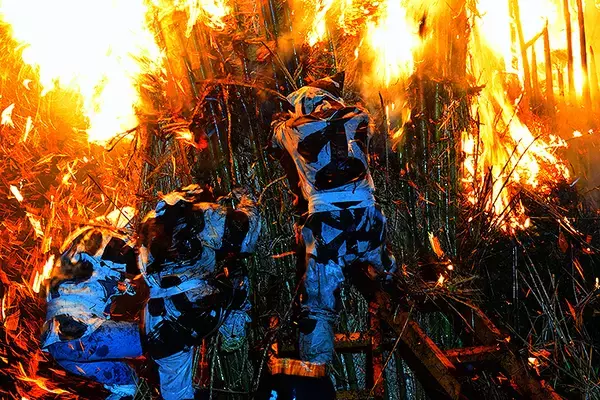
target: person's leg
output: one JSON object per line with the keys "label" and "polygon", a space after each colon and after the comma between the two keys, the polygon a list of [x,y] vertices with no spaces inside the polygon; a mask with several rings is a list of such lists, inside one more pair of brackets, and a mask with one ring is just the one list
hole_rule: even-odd
{"label": "person's leg", "polygon": [[328,363],[333,359],[334,341],[333,324],[337,318],[335,293],[339,288],[344,279],[339,257],[345,252],[343,240],[343,231],[339,213],[313,213],[307,220],[302,230],[302,238],[306,247],[306,260],[307,264],[303,282],[304,290],[302,302],[302,317],[299,322],[300,334],[300,355],[302,360],[323,364]]}
{"label": "person's leg", "polygon": [[192,347],[166,357],[154,359],[158,366],[161,394],[164,399],[167,400],[194,399],[193,377],[192,374],[193,370],[194,348]]}
{"label": "person's leg", "polygon": [[391,276],[396,270],[396,261],[387,244],[386,239],[386,221],[385,217],[378,206],[371,207],[353,210],[356,227],[357,228],[352,243],[353,253],[357,257],[352,261],[366,262],[376,269],[381,275],[382,279]]}
{"label": "person's leg", "polygon": [[165,400],[178,399],[194,399],[194,392],[192,379],[193,349],[185,345],[187,340],[171,321],[166,318],[166,306],[171,306],[170,299],[151,299],[147,306],[144,315],[144,322],[147,339],[147,346],[149,354],[156,363],[158,368],[161,395]]}
{"label": "person's leg", "polygon": [[142,355],[141,340],[139,328],[138,324],[133,322],[127,322],[105,321],[98,329],[88,336],[80,339],[64,342],[58,342],[54,344],[52,349],[53,355],[56,359],[80,362],[89,362],[109,360],[114,360],[138,357]]}
{"label": "person's leg", "polygon": [[310,258],[304,282],[306,293],[306,298],[303,302],[303,318],[300,322],[300,356],[302,360],[324,365],[332,361],[334,349],[334,339],[333,324],[337,318],[335,293],[339,288],[344,279],[341,267],[335,263],[321,264]]}
{"label": "person's leg", "polygon": [[137,379],[134,369],[122,361],[100,361],[84,362],[60,360],[55,361],[66,371],[82,377],[91,379],[97,382],[104,384],[104,387],[114,394],[116,399],[129,396],[134,396],[137,388]]}
{"label": "person's leg", "polygon": [[49,346],[48,350],[62,368],[71,373],[92,379],[102,384],[115,395],[114,398],[118,398],[135,395],[137,379],[135,371],[126,363],[119,359],[137,357],[142,354],[139,330],[136,323],[107,321],[89,336],[80,339],[67,342],[58,342]]}
{"label": "person's leg", "polygon": [[128,365],[124,362],[118,361],[105,361],[83,362],[64,360],[56,360],[59,365],[68,372],[77,375],[94,380],[105,385],[108,389],[111,386],[132,386],[135,394],[135,386],[137,381],[135,371]]}

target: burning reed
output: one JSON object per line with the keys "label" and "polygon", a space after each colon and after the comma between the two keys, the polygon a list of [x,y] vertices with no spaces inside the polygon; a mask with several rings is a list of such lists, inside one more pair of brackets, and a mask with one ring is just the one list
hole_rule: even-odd
{"label": "burning reed", "polygon": [[[591,165],[578,143],[593,143],[597,117],[586,105],[584,21],[574,2],[565,0],[452,2],[296,0],[292,6],[275,1],[254,2],[136,1],[117,9],[103,9],[98,2],[84,2],[55,18],[31,19],[28,12],[37,2],[5,2],[0,8],[3,24],[0,102],[1,188],[7,196],[0,214],[2,228],[1,258],[2,336],[0,359],[12,395],[30,398],[85,395],[84,383],[65,376],[37,349],[39,325],[43,317],[43,283],[48,263],[68,231],[92,218],[130,204],[142,209],[157,193],[194,180],[218,182],[225,191],[242,182],[260,195],[268,228],[260,248],[261,256],[250,263],[255,306],[254,339],[241,353],[224,354],[212,345],[206,365],[213,388],[240,396],[256,389],[263,353],[247,349],[270,347],[257,338],[291,337],[291,303],[296,294],[289,193],[281,172],[264,153],[272,113],[281,111],[280,95],[330,72],[345,69],[352,84],[346,95],[363,103],[373,112],[379,132],[372,155],[378,190],[390,222],[390,233],[398,258],[405,264],[403,279],[435,298],[447,296],[484,304],[497,312],[528,363],[563,393],[596,393],[594,318],[599,273],[594,260],[597,244],[596,212],[576,190]],[[337,362],[334,375],[339,389],[364,387],[364,359],[344,354]],[[342,331],[366,330],[367,307],[353,291],[345,289]],[[398,355],[393,353],[395,377],[387,387],[389,399],[400,391],[397,376],[404,376],[406,397],[419,398],[421,392]],[[117,31],[94,35],[86,4],[97,12],[120,16]],[[439,341],[453,343],[447,324],[433,319],[428,328],[440,331]],[[594,92],[595,61],[590,50],[587,64],[592,97]],[[502,383],[501,375],[480,374],[486,382]],[[280,328],[268,327],[273,316],[280,318]],[[66,30],[72,20],[78,21],[77,32]],[[109,143],[107,151],[90,142]]]}

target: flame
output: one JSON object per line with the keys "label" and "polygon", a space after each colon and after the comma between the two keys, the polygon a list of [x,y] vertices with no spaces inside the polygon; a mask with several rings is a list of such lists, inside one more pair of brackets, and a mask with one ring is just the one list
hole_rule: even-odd
{"label": "flame", "polygon": [[14,109],[15,105],[14,103],[4,109],[1,114],[0,124],[4,126],[9,126],[13,128],[14,128],[14,124],[12,120],[12,113]]}
{"label": "flame", "polygon": [[[559,0],[518,0],[524,39],[526,43],[538,36],[533,47],[543,68],[538,68],[539,77],[544,80],[543,57],[538,56],[544,54],[543,42],[539,37],[547,24],[551,51],[567,49],[566,23],[563,8],[563,2]],[[516,37],[513,44],[511,40],[511,27],[513,27],[508,1],[479,0],[477,8],[480,15],[485,22],[480,24],[480,28],[490,46],[503,56],[506,64],[506,71],[517,73],[522,79],[524,71],[517,65],[521,63]],[[570,14],[570,20],[572,29],[573,63],[575,88],[578,95],[582,92],[584,77],[581,66],[579,31],[576,6],[571,1]],[[554,64],[554,71],[567,77],[567,65]],[[531,49],[528,56],[531,57]],[[559,89],[555,84],[555,90]]]}
{"label": "flame", "polygon": [[124,229],[133,222],[131,222],[135,216],[136,212],[135,208],[130,206],[126,206],[121,208],[115,209],[108,214],[106,218],[112,225],[118,229]]}
{"label": "flame", "polygon": [[18,188],[13,185],[10,185],[10,190],[13,195],[17,200],[19,203],[23,202],[24,198],[18,189]]}
{"label": "flame", "polygon": [[435,285],[435,287],[439,287],[444,286],[444,281],[445,283],[446,279],[442,274],[440,274],[438,279]]}
{"label": "flame", "polygon": [[[464,180],[472,184],[467,196],[469,201],[474,204],[478,201],[476,187],[483,185],[484,171],[490,171],[493,179],[492,193],[487,198],[487,210],[501,217],[498,221],[503,229],[512,231],[529,228],[530,222],[521,203],[512,201],[514,193],[521,187],[530,188],[542,193],[549,193],[551,182],[570,178],[566,164],[554,153],[557,147],[566,147],[565,141],[553,135],[534,134],[520,118],[517,98],[511,98],[509,87],[516,74],[521,79],[523,72],[519,63],[513,62],[516,56],[512,48],[510,28],[511,22],[507,2],[498,2],[494,0],[480,0],[479,5],[480,18],[475,19],[470,47],[472,75],[482,80],[478,84],[484,85],[473,111],[480,116],[479,142],[470,134],[463,134],[462,148],[465,155],[464,170]],[[549,1],[536,1],[537,8],[530,10],[533,16],[525,18],[528,22],[528,33],[544,26],[542,19],[551,17],[553,8],[545,9],[542,4]],[[512,212],[506,213],[512,206]]]}
{"label": "flame", "polygon": [[400,79],[407,79],[414,72],[414,52],[420,45],[419,28],[414,18],[412,18],[408,10],[400,1],[386,0],[378,10],[379,14],[378,19],[367,22],[366,43],[373,57],[372,76],[377,77],[376,82],[384,87],[388,87]]}
{"label": "flame", "polygon": [[327,30],[326,23],[326,18],[327,14],[334,2],[334,0],[317,0],[315,3],[315,13],[314,22],[312,28],[307,37],[307,41],[310,46],[314,46],[318,42],[324,39]]}
{"label": "flame", "polygon": [[223,30],[226,26],[225,19],[231,12],[231,7],[228,6],[226,0],[178,0],[174,1],[160,0],[153,0],[153,5],[159,9],[163,13],[170,13],[174,11],[185,11],[188,16],[186,31],[186,36],[189,37],[195,25],[201,21],[209,27],[215,30]]}
{"label": "flame", "polygon": [[32,290],[36,293],[40,292],[41,285],[45,280],[49,278],[53,268],[55,259],[55,255],[51,255],[43,266],[41,274],[36,270],[34,280],[32,286]]}
{"label": "flame", "polygon": [[29,134],[33,128],[33,121],[31,116],[28,116],[26,121],[26,125],[24,134],[22,140],[24,142],[26,142],[29,135]]}
{"label": "flame", "polygon": [[310,10],[305,17],[310,20],[310,28],[305,40],[311,47],[324,40],[328,29],[327,22],[336,18],[331,18],[331,14],[338,13],[337,24],[344,36],[360,36],[360,43],[354,52],[355,57],[370,62],[370,75],[375,78],[375,82],[379,88],[388,87],[398,80],[407,78],[414,71],[414,52],[422,43],[419,33],[419,22],[414,13],[423,7],[422,3],[411,0],[356,1],[352,0],[309,0],[302,3],[304,8]]}
{"label": "flame", "polygon": [[433,233],[429,232],[428,235],[428,239],[429,237],[430,244],[434,252],[438,257],[439,258],[444,258],[445,254],[438,239]]}
{"label": "flame", "polygon": [[[1,309],[2,321],[5,321],[6,319],[6,295],[7,297],[6,293],[2,298],[1,305]],[[598,279],[599,278],[596,278],[596,282]]]}
{"label": "flame", "polygon": [[[29,377],[25,369],[20,361],[18,364],[18,368],[20,375],[16,377],[22,381],[34,384],[46,393],[62,395],[63,394],[69,394],[69,392],[65,390],[57,388],[53,389],[46,384],[53,382],[49,379],[38,376]],[[22,399],[27,399],[26,397],[22,397]]]}
{"label": "flame", "polygon": [[[477,204],[482,193],[486,194],[486,210],[499,217],[498,225],[506,230],[526,229],[531,223],[522,204],[512,199],[523,188],[534,189],[539,193],[549,193],[553,182],[570,177],[567,166],[556,154],[557,148],[566,147],[566,142],[539,127],[530,128],[523,118],[524,111],[519,104],[522,94],[522,82],[526,79],[517,27],[521,27],[524,42],[529,44],[527,61],[533,66],[532,51],[540,55],[535,58],[545,64],[543,35],[547,29],[552,50],[566,49],[567,43],[563,9],[561,0],[516,0],[520,11],[520,25],[516,23],[509,1],[479,0],[478,15],[474,17],[470,53],[470,73],[483,88],[473,105],[473,113],[479,116],[481,123],[477,137],[471,132],[463,134],[464,174],[468,200],[473,204]],[[402,137],[402,124],[410,119],[410,105],[406,102],[405,93],[408,80],[417,70],[427,48],[428,37],[421,24],[427,19],[434,21],[439,7],[435,2],[424,3],[416,0],[382,0],[377,2],[352,0],[303,0],[310,29],[305,41],[312,46],[325,39],[327,29],[337,29],[342,37],[354,36],[359,44],[354,51],[354,57],[363,67],[362,81],[365,97],[372,99],[381,95],[389,135],[396,141]],[[571,9],[572,35],[575,80],[580,90],[582,81],[578,51],[577,13]],[[491,194],[477,189],[484,185],[487,170],[493,175]],[[539,74],[538,82],[545,80],[545,65],[530,70]],[[553,72],[565,75],[567,66],[553,63]],[[337,20],[337,28],[330,24]]]}
{"label": "flame", "polygon": [[22,58],[25,63],[37,69],[43,95],[55,90],[62,89],[78,93],[82,99],[82,111],[88,121],[88,137],[91,142],[105,143],[118,133],[130,131],[137,126],[136,109],[140,106],[139,80],[142,75],[157,70],[160,66],[161,54],[152,34],[147,26],[146,19],[148,9],[145,0],[109,1],[75,0],[54,1],[36,0],[5,0],[0,3],[0,18],[9,24],[13,38],[23,46]]}

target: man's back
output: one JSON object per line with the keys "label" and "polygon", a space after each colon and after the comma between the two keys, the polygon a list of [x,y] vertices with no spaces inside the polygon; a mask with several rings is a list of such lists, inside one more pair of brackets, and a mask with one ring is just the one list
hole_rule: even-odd
{"label": "man's back", "polygon": [[295,108],[289,119],[274,123],[273,141],[275,145],[287,151],[293,159],[299,174],[301,188],[304,196],[311,204],[311,212],[329,210],[332,203],[360,202],[371,197],[374,190],[372,179],[369,172],[367,147],[370,136],[370,121],[368,113],[358,107],[346,107],[340,99],[321,89],[313,87],[305,87],[287,97]]}

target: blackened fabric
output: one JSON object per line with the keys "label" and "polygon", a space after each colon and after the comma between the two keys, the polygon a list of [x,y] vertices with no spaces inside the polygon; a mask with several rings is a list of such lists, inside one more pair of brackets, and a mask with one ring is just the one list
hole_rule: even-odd
{"label": "blackened fabric", "polygon": [[377,205],[365,208],[357,208],[311,214],[302,228],[302,235],[307,254],[307,265],[304,278],[305,297],[301,308],[309,321],[304,321],[304,329],[300,329],[300,352],[302,359],[316,363],[328,363],[333,359],[334,341],[333,324],[337,318],[336,303],[336,294],[345,279],[344,270],[357,263],[367,263],[374,267],[382,276],[395,270],[395,260],[386,245],[386,219]]}

